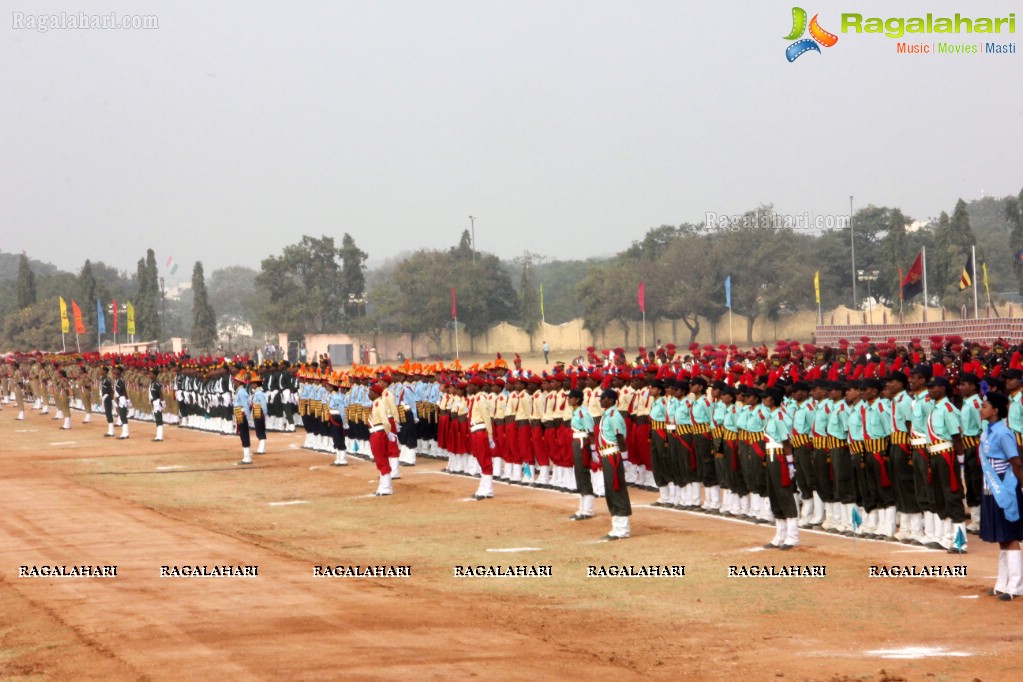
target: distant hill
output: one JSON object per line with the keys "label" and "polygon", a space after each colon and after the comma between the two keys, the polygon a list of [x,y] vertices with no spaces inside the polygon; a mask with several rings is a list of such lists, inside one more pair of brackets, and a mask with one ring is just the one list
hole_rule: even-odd
{"label": "distant hill", "polygon": [[[20,258],[20,254],[7,253],[0,250],[0,281],[15,280],[17,276]],[[31,269],[37,276],[44,275],[51,275],[56,273],[60,270],[56,266],[33,259],[29,256],[29,264]]]}

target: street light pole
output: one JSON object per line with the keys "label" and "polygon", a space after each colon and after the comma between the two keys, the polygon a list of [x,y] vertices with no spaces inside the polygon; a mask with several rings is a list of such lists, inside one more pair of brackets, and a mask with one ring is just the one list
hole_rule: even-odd
{"label": "street light pole", "polygon": [[[162,275],[159,280],[161,291],[161,300],[162,316],[160,328],[161,332],[161,336],[166,333],[166,310],[165,287],[165,280]],[[159,337],[157,341],[159,345]]]}
{"label": "street light pole", "polygon": [[472,260],[475,265],[476,257],[475,238],[474,225],[475,217],[470,214],[469,218],[471,222],[471,233],[472,255]]}
{"label": "street light pole", "polygon": [[850,233],[851,252],[852,264],[852,277],[853,309],[858,309],[857,304],[857,276],[855,256],[855,250],[853,214],[853,195],[849,195],[850,209],[849,217]]}

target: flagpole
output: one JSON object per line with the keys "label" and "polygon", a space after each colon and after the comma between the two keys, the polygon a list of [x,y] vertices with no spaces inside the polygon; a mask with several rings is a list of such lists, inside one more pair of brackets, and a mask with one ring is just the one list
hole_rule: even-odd
{"label": "flagpole", "polygon": [[926,274],[927,270],[926,265],[926,255],[925,246],[921,247],[922,266],[923,286],[924,300],[923,321],[927,322],[928,300],[927,278]]}
{"label": "flagpole", "polygon": [[731,345],[733,344],[732,329],[732,311],[730,306],[728,310],[729,330],[729,344]]}
{"label": "flagpole", "polygon": [[76,342],[77,352],[79,353],[81,352],[80,345],[79,335],[76,329]]}
{"label": "flagpole", "polygon": [[642,346],[646,349],[645,330],[645,305],[642,311],[642,327],[641,336]]}
{"label": "flagpole", "polygon": [[898,269],[899,285],[900,311],[899,320],[899,324],[903,323],[903,273],[900,265]]}
{"label": "flagpole", "polygon": [[458,338],[457,317],[454,317],[455,344],[456,361],[459,357]]}
{"label": "flagpole", "polygon": [[66,348],[65,335],[62,329],[62,346],[63,352],[66,352]]}
{"label": "flagpole", "polygon": [[974,244],[971,248],[972,268],[972,276],[971,276],[973,287],[974,311],[974,319],[979,319],[978,304],[978,294],[976,278],[977,273],[976,262],[976,249]]}

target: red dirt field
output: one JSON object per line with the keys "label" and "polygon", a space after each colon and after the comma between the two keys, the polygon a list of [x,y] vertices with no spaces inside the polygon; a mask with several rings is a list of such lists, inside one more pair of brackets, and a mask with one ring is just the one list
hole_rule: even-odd
{"label": "red dirt field", "polygon": [[[574,523],[575,496],[497,484],[495,500],[469,502],[476,480],[441,473],[443,462],[421,459],[417,467],[405,467],[392,498],[374,499],[375,468],[351,457],[348,468],[330,468],[331,456],[300,450],[301,434],[270,434],[269,449],[250,469],[234,466],[241,453],[235,438],[168,427],[164,443],[152,443],[153,425],[133,422],[131,440],[104,439],[101,423],[61,431],[54,419],[32,412],[20,423],[9,408],[0,413],[0,680],[332,680],[438,679],[940,680],[1006,680],[1018,677],[1023,602],[1002,603],[981,594],[995,581],[997,548],[970,537],[969,554],[961,557],[912,547],[803,532],[801,547],[790,552],[759,550],[773,529],[699,514],[650,508],[654,493],[633,490],[633,538],[615,543],[597,542],[610,526],[600,499],[596,520]],[[966,565],[967,578],[869,578],[870,565]],[[729,565],[825,565],[825,578],[729,578]],[[587,578],[587,566],[685,565],[685,577]],[[19,577],[22,565],[117,565],[117,577]],[[407,578],[314,577],[317,565],[411,566]],[[161,566],[258,565],[256,577],[160,577]],[[454,577],[455,567],[512,565],[551,566],[551,577]]]}

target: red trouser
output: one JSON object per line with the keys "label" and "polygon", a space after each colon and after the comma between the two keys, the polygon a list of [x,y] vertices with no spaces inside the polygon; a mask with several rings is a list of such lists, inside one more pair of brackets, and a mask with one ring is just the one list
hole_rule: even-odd
{"label": "red trouser", "polygon": [[541,466],[545,466],[549,465],[549,456],[545,444],[543,427],[538,425],[531,426],[532,438],[532,448],[533,456],[537,465]]}
{"label": "red trouser", "polygon": [[493,457],[498,457],[502,459],[507,459],[506,446],[506,425],[502,423],[493,425],[494,433],[495,448],[492,454]]}
{"label": "red trouser", "polygon": [[449,449],[450,442],[449,433],[449,426],[450,420],[448,415],[440,415],[438,420],[437,439],[437,444],[439,448],[447,450]]}
{"label": "red trouser", "polygon": [[470,449],[472,454],[476,459],[480,466],[482,475],[493,475],[492,457],[489,445],[487,431],[484,429],[470,433],[469,439]]}
{"label": "red trouser", "polygon": [[518,454],[519,448],[517,428],[516,422],[512,421],[504,424],[503,442],[501,446],[502,455],[506,463],[512,464],[519,463]]}
{"label": "red trouser", "polygon": [[370,446],[374,461],[378,470],[381,475],[389,475],[391,472],[388,456],[390,443],[389,442],[386,431],[378,431],[370,434],[369,439]]}
{"label": "red trouser", "polygon": [[527,420],[516,421],[516,427],[518,443],[518,464],[530,464],[534,463],[532,447],[532,428]]}
{"label": "red trouser", "polygon": [[544,428],[544,443],[549,462],[557,466],[561,466],[559,446],[558,429],[552,425]]}
{"label": "red trouser", "polygon": [[630,459],[635,465],[649,467],[651,462],[650,451],[650,442],[651,424],[648,422],[644,424],[635,424],[634,429],[635,433],[635,437],[630,450]]}

